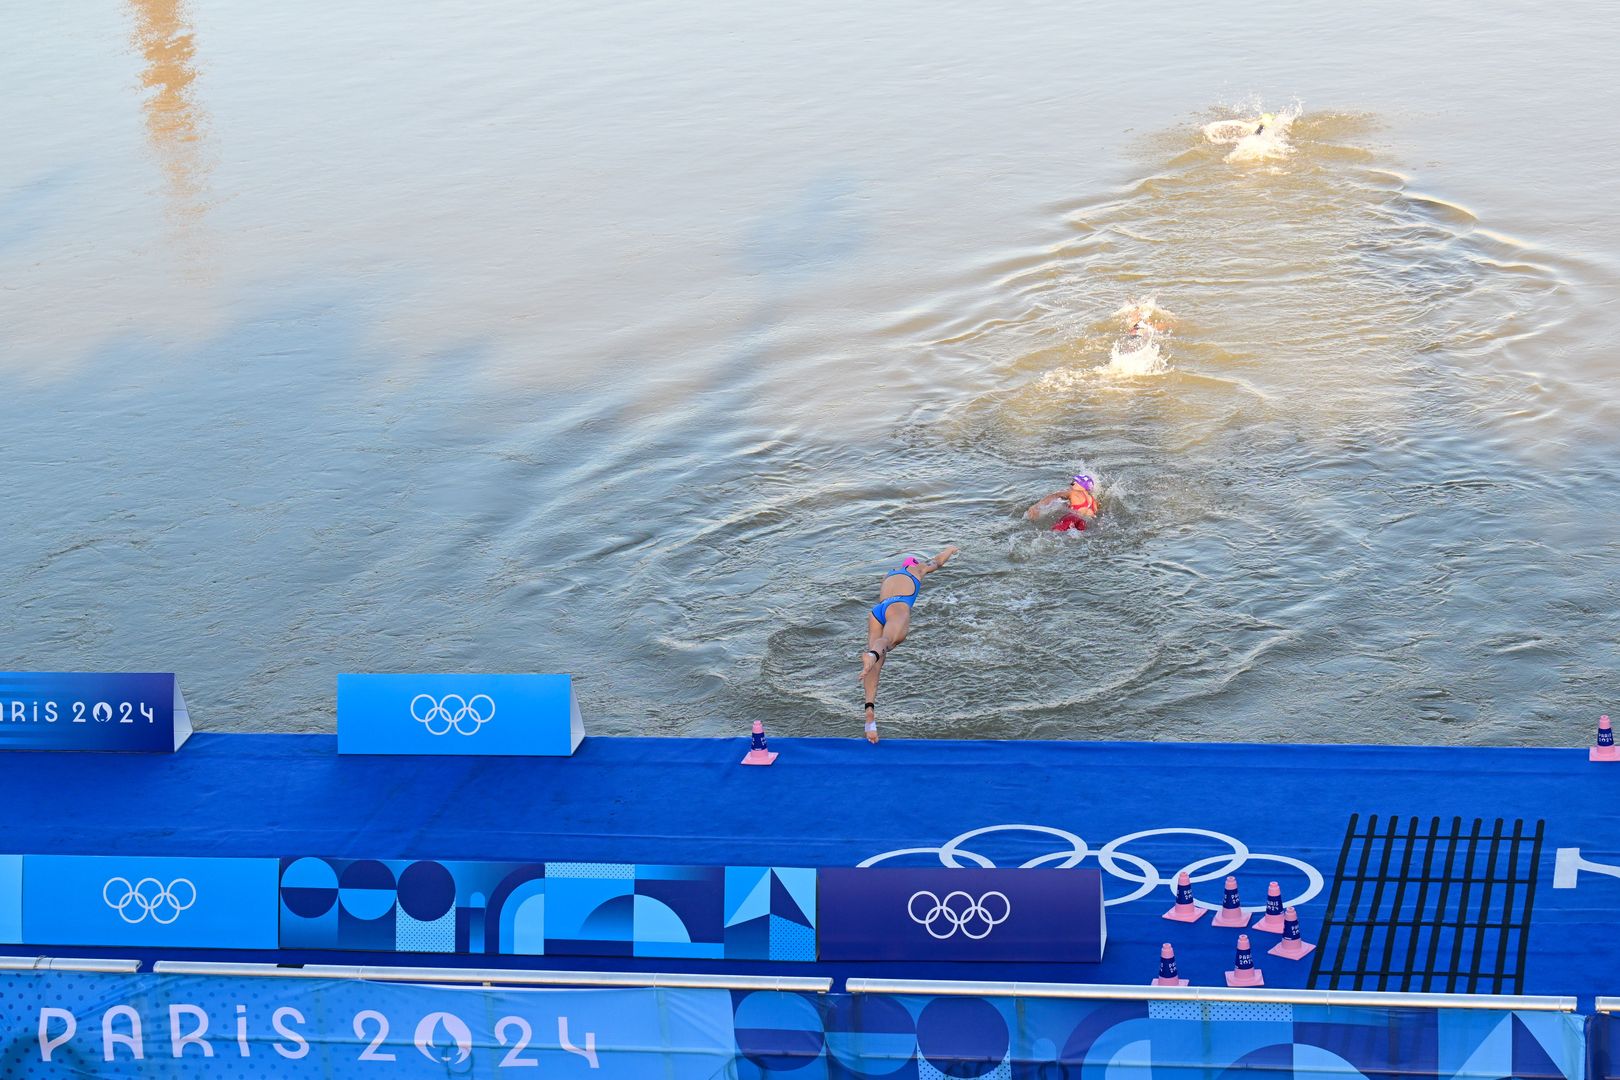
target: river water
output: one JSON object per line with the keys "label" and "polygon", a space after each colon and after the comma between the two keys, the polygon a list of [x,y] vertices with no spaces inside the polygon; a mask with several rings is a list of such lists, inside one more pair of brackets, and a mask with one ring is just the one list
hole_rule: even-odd
{"label": "river water", "polygon": [[[757,717],[776,735],[859,735],[858,656],[881,573],[904,555],[960,544],[961,557],[927,583],[909,639],[887,664],[879,701],[886,736],[1579,744],[1615,697],[1620,469],[1616,464],[1620,169],[1609,144],[1617,83],[1601,44],[1620,28],[1620,8],[1560,21],[1527,6],[1372,4],[888,4],[434,4],[112,0],[0,10],[8,116],[0,162],[0,437],[7,489],[2,668],[177,670],[202,728],[330,731],[340,671],[566,671],[576,674],[589,732],[738,735]],[[1021,512],[1080,468],[1098,475],[1101,521],[1084,535],[1045,532]],[[1261,147],[1209,140],[1205,124],[1284,110],[1298,118]],[[1146,356],[1120,352],[1121,308],[1151,299],[1168,328]]]}

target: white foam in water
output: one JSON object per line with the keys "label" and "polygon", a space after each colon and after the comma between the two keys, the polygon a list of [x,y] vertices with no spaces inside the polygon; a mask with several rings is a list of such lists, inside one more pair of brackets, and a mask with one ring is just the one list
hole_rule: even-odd
{"label": "white foam in water", "polygon": [[[1156,305],[1156,297],[1147,297],[1126,304],[1113,313],[1127,333],[1114,343],[1110,350],[1110,363],[1098,369],[1106,374],[1131,378],[1161,375],[1171,370],[1159,343],[1169,313]],[[1131,333],[1132,328],[1144,321],[1150,323],[1144,333]]]}
{"label": "white foam in water", "polygon": [[1109,364],[1101,369],[1107,373],[1127,377],[1142,377],[1162,375],[1171,369],[1153,336],[1147,337],[1134,337],[1122,339],[1111,347]]}
{"label": "white foam in water", "polygon": [[1252,117],[1217,120],[1205,125],[1202,130],[1206,140],[1212,144],[1233,146],[1224,160],[1230,163],[1269,161],[1286,157],[1294,151],[1288,136],[1289,129],[1302,113],[1302,104],[1297,101],[1273,115],[1262,131],[1256,132],[1261,123],[1262,114]]}

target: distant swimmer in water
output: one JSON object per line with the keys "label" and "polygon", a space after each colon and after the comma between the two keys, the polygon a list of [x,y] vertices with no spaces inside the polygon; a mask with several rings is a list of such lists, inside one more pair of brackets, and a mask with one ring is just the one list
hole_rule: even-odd
{"label": "distant swimmer in water", "polygon": [[[1288,131],[1301,114],[1301,108],[1297,105],[1277,113],[1263,112],[1256,118],[1234,118],[1213,121],[1203,126],[1203,135],[1208,142],[1234,146],[1233,154],[1243,151],[1236,160],[1243,160],[1254,157],[1276,156],[1286,150]],[[1227,160],[1234,160],[1229,153]]]}
{"label": "distant swimmer in water", "polygon": [[869,642],[862,659],[861,681],[866,694],[864,728],[866,740],[874,744],[878,742],[875,707],[875,699],[882,666],[889,652],[907,637],[913,606],[921,590],[921,578],[939,569],[960,550],[951,544],[932,558],[920,561],[913,557],[907,557],[900,568],[888,572],[883,579],[878,602],[870,611],[868,618]]}
{"label": "distant swimmer in water", "polygon": [[[1152,301],[1131,305],[1116,313],[1120,318],[1126,330],[1127,337],[1149,339],[1168,330],[1168,325],[1163,319],[1163,313],[1158,311]],[[1160,315],[1160,321],[1154,321],[1155,314]]]}
{"label": "distant swimmer in water", "polygon": [[[1128,306],[1115,313],[1125,333],[1111,347],[1111,361],[1116,367],[1123,361],[1134,364],[1142,357],[1157,357],[1155,350],[1158,337],[1168,332],[1167,325],[1150,301]],[[1161,318],[1155,319],[1157,313]]]}
{"label": "distant swimmer in water", "polygon": [[1067,491],[1056,492],[1043,498],[1030,507],[1025,516],[1033,521],[1061,509],[1066,510],[1050,530],[1055,532],[1084,531],[1100,510],[1099,504],[1094,494],[1095,480],[1088,474],[1078,474],[1072,477],[1071,485]]}

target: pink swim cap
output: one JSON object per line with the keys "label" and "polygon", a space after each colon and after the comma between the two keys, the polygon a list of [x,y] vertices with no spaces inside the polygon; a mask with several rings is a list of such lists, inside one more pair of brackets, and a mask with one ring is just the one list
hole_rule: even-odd
{"label": "pink swim cap", "polygon": [[920,562],[917,558],[908,556],[903,561],[902,566],[908,568],[911,566],[920,564]]}

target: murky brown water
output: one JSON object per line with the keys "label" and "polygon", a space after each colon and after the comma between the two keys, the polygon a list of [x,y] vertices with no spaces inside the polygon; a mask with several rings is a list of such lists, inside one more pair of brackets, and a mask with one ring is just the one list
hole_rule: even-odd
{"label": "murky brown water", "polygon": [[[932,579],[882,687],[888,735],[1577,743],[1615,691],[1620,504],[1615,364],[1619,173],[1606,142],[1614,84],[1600,46],[1609,27],[1457,5],[1178,7],[832,7],[776,13],[745,5],[347,7],[131,0],[94,9],[0,11],[10,116],[0,141],[0,443],[7,473],[3,667],[178,670],[200,724],[231,729],[327,729],[339,670],[559,670],[577,673],[591,731],[734,735],[760,715],[776,734],[858,734],[857,656],[879,575],[903,553],[960,544],[961,559]],[[1078,538],[1037,531],[1020,511],[1081,466],[1102,478],[1103,524]],[[1276,155],[1235,161],[1204,124],[1303,104]],[[1170,315],[1156,364],[1114,358],[1121,306],[1150,297]]]}

